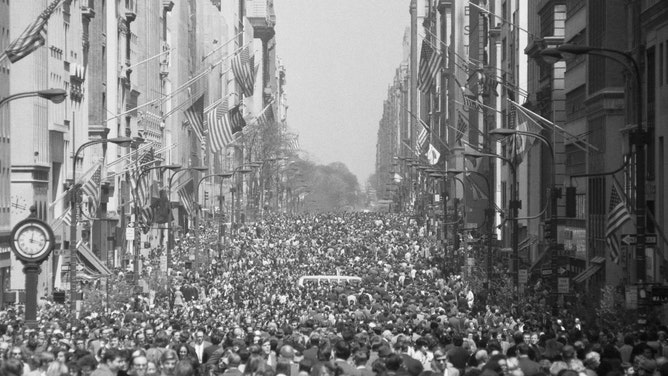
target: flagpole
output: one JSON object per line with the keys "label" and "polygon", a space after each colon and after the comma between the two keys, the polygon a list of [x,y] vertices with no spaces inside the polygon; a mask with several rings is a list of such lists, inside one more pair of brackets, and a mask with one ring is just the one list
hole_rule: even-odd
{"label": "flagpole", "polygon": [[[598,152],[599,150],[598,148],[572,134],[562,127],[553,122],[530,110],[522,106],[518,103],[508,98],[506,99],[512,104],[520,111],[530,118],[534,116],[540,120],[553,127],[561,131],[565,134],[579,142],[583,143],[585,145],[590,149]],[[582,150],[587,151],[586,149],[580,147]],[[577,146],[576,143],[573,144]]]}
{"label": "flagpole", "polygon": [[204,56],[202,57],[202,61],[204,61],[208,58],[213,54],[230,43],[236,40],[239,36],[243,34],[243,30],[242,32],[240,32],[231,38],[220,46],[217,47]]}
{"label": "flagpole", "polygon": [[[398,105],[408,112],[414,119],[418,120],[421,124],[427,131],[431,132],[430,128],[423,120],[416,116],[409,110],[404,107],[400,104]],[[449,146],[442,141],[440,137],[435,137],[438,142],[448,150],[450,150]],[[450,127],[449,124],[448,127]]]}
{"label": "flagpole", "polygon": [[127,72],[129,70],[131,70],[136,67],[140,65],[150,61],[164,54],[166,54],[170,53],[175,50],[177,49],[175,47],[168,50],[163,51],[156,55],[148,58],[142,61],[136,63],[127,67],[122,67],[123,70]]}
{"label": "flagpole", "polygon": [[469,5],[474,7],[483,12],[484,13],[491,15],[501,20],[506,23],[511,25],[516,28],[523,31],[528,35],[531,36],[536,39],[540,39],[539,37],[527,30],[504,18],[493,13],[486,9],[481,7],[473,2],[469,1]]}
{"label": "flagpole", "polygon": [[201,72],[176,89],[160,98],[158,98],[116,115],[105,120],[109,122],[123,116],[127,114],[135,111],[148,105],[154,103],[158,101],[162,101],[161,104],[175,96],[179,92],[184,89],[188,87],[208,73],[216,66],[220,64],[227,59],[233,56],[240,50],[246,46],[250,44],[250,43],[236,50],[231,54],[229,54],[222,58],[218,61],[210,66],[205,71]]}

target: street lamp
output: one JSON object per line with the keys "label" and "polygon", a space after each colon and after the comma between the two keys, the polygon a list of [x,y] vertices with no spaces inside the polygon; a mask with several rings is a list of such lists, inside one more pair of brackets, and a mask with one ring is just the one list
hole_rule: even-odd
{"label": "street lamp", "polygon": [[494,209],[492,197],[491,185],[487,176],[479,171],[471,170],[461,170],[449,169],[445,172],[456,175],[464,173],[473,173],[483,178],[486,184],[488,197],[487,199],[488,203],[488,207],[485,213],[488,237],[487,242],[487,255],[486,259],[487,263],[487,289],[491,288],[492,275],[493,271],[492,264],[492,247],[493,223]]}
{"label": "street lamp", "polygon": [[88,141],[81,145],[76,151],[73,156],[72,165],[72,185],[70,195],[70,205],[71,217],[69,250],[70,248],[70,309],[73,314],[76,310],[76,287],[77,251],[76,245],[77,225],[77,210],[76,210],[78,191],[79,187],[76,183],[76,166],[79,153],[84,149],[92,145],[112,143],[118,145],[126,144],[132,142],[132,138],[126,137],[119,137],[110,139],[102,138]]}
{"label": "street lamp", "polygon": [[[231,191],[231,197],[232,201],[230,209],[231,209],[230,219],[230,223],[231,231],[234,226],[235,212],[235,206],[238,206],[240,208],[241,203],[240,202],[241,192],[238,192],[237,196],[236,201],[234,196],[236,189],[236,185]],[[234,179],[235,174],[240,174],[244,175],[253,171],[250,167],[252,167],[256,162],[252,162],[244,164],[234,169],[232,173]]]}
{"label": "street lamp", "polygon": [[631,71],[635,81],[635,88],[636,125],[629,135],[629,148],[635,147],[636,158],[635,163],[635,195],[636,229],[637,241],[635,247],[637,282],[642,284],[646,279],[646,257],[645,252],[646,240],[645,236],[646,226],[646,191],[645,182],[646,166],[645,145],[649,143],[648,132],[644,129],[643,122],[642,79],[639,65],[635,58],[629,53],[619,50],[607,48],[568,44],[564,44],[557,47],[543,50],[540,54],[551,59],[556,60],[563,58],[567,55],[595,55],[613,59]]}
{"label": "street lamp", "polygon": [[37,91],[22,92],[16,94],[10,95],[0,100],[0,106],[13,100],[18,99],[37,96],[48,100],[56,104],[62,103],[67,96],[66,90],[62,89],[50,88],[52,89],[48,89]]}
{"label": "street lamp", "polygon": [[[478,158],[486,157],[499,159],[507,163],[510,167],[512,172],[511,191],[511,198],[509,202],[509,206],[511,213],[511,218],[513,222],[513,228],[511,232],[511,246],[513,249],[513,282],[519,294],[519,226],[518,222],[519,210],[521,206],[521,202],[519,198],[517,186],[517,176],[516,167],[511,160],[502,156],[492,153],[484,153],[472,151],[463,153],[465,157]],[[491,135],[496,130],[492,130],[488,133]]]}
{"label": "street lamp", "polygon": [[[203,166],[198,166],[194,167],[184,167],[174,170],[172,175],[170,177],[168,185],[168,188],[170,200],[170,214],[171,212],[171,202],[172,186],[174,178],[181,172],[190,171],[198,171],[200,172],[209,170],[208,168]],[[172,232],[172,221],[171,214],[169,219],[168,217],[168,229],[167,252],[167,270],[168,274],[171,266],[171,256],[173,245],[174,238]]]}
{"label": "street lamp", "polygon": [[138,199],[139,201],[139,194],[138,190],[142,177],[151,170],[160,169],[161,174],[169,170],[172,171],[176,170],[182,167],[181,165],[174,164],[170,165],[154,166],[143,169],[139,172],[135,186],[135,202],[134,206],[135,222],[135,236],[133,244],[134,250],[134,262],[133,268],[134,274],[133,278],[135,287],[138,283],[139,277],[139,251],[141,244],[139,232],[139,225],[140,209]]}
{"label": "street lamp", "polygon": [[223,233],[222,228],[222,223],[223,203],[224,199],[223,192],[223,183],[224,179],[232,177],[234,173],[228,172],[224,172],[226,173],[211,174],[203,176],[198,182],[195,188],[195,192],[199,192],[199,187],[202,182],[206,179],[212,177],[220,177],[221,179],[220,183],[219,200],[220,215],[219,218],[219,240],[222,244],[222,237]]}
{"label": "street lamp", "polygon": [[[497,128],[488,132],[490,136],[495,136],[505,137],[515,135],[519,135],[533,137],[539,140],[548,147],[552,161],[551,181],[549,186],[551,187],[549,200],[550,204],[550,222],[549,226],[550,234],[550,239],[549,243],[551,255],[555,293],[557,288],[558,277],[556,261],[557,251],[556,253],[558,224],[557,222],[558,218],[557,207],[559,195],[556,186],[556,155],[553,146],[546,137],[538,133],[531,132],[514,129]],[[516,218],[515,220],[516,232],[518,232],[518,223]],[[519,250],[518,248],[513,251],[519,256]],[[518,238],[518,233],[513,235]],[[518,242],[513,245],[518,247]]]}

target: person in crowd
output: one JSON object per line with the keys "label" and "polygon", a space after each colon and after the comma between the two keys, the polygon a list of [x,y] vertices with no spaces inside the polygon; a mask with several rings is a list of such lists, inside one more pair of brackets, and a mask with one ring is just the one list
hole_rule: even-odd
{"label": "person in crowd", "polygon": [[124,360],[122,354],[117,349],[110,348],[102,353],[98,367],[92,372],[90,376],[117,376],[119,372],[122,368],[124,364]]}

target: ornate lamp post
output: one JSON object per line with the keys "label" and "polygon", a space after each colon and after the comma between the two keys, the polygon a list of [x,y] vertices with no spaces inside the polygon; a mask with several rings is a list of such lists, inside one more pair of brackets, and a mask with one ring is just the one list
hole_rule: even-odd
{"label": "ornate lamp post", "polygon": [[473,173],[483,178],[486,184],[488,197],[488,207],[485,211],[486,224],[487,230],[487,253],[486,257],[487,269],[487,289],[491,288],[491,284],[493,271],[492,262],[493,264],[492,251],[492,245],[494,214],[494,204],[492,197],[491,185],[487,176],[477,171],[447,169],[446,173],[457,175],[464,173]]}
{"label": "ornate lamp post", "polygon": [[[511,160],[502,156],[492,153],[467,152],[463,154],[466,157],[479,158],[483,157],[496,158],[506,162],[511,168],[512,173],[511,192],[511,199],[509,203],[513,224],[513,228],[511,234],[511,246],[513,249],[513,280],[515,287],[519,290],[519,232],[518,223],[519,209],[521,206],[521,202],[519,198],[517,187],[517,176],[516,167]],[[491,130],[489,134],[493,134]]]}
{"label": "ornate lamp post", "polygon": [[[134,242],[134,263],[133,261],[134,278],[133,278],[135,286],[138,284],[139,276],[139,250],[141,246],[139,231],[139,225],[140,209],[137,201],[135,204],[134,210],[135,222],[135,233],[136,231]],[[167,171],[173,171],[181,168],[181,165],[164,165],[160,166],[156,166],[145,168],[139,173],[135,187],[135,197],[137,200],[139,195],[138,188],[143,176],[151,170],[160,169],[161,174]]]}
{"label": "ornate lamp post", "polygon": [[563,58],[567,55],[595,55],[613,59],[632,72],[635,83],[634,87],[636,123],[630,134],[629,141],[630,148],[635,148],[635,197],[636,227],[637,240],[635,248],[637,283],[642,284],[646,279],[646,258],[645,251],[646,241],[645,237],[646,225],[646,189],[645,185],[646,165],[645,145],[649,143],[650,139],[647,131],[643,125],[642,79],[639,64],[633,56],[626,52],[614,49],[571,44],[563,44],[558,47],[543,50],[540,54],[544,57],[550,58],[556,61]]}
{"label": "ornate lamp post", "polygon": [[196,185],[195,190],[197,192],[199,192],[199,187],[202,182],[206,179],[212,177],[221,177],[220,183],[219,200],[220,213],[219,220],[219,233],[218,235],[219,239],[219,243],[222,244],[223,240],[224,233],[222,229],[222,218],[224,197],[223,192],[223,180],[233,176],[233,173],[229,172],[213,174],[206,175],[201,178]]}
{"label": "ornate lamp post", "polygon": [[126,144],[132,142],[132,138],[123,137],[107,139],[105,138],[91,140],[81,145],[76,151],[73,156],[72,169],[72,180],[73,184],[71,189],[70,200],[71,219],[70,232],[70,241],[69,245],[70,255],[70,309],[73,314],[76,310],[76,300],[77,280],[76,276],[77,262],[77,249],[76,245],[77,229],[77,200],[79,187],[76,183],[76,163],[79,153],[86,148],[93,145],[111,143],[119,145]]}
{"label": "ornate lamp post", "polygon": [[[174,178],[181,172],[190,171],[198,171],[202,172],[208,170],[208,168],[203,166],[197,166],[195,167],[188,167],[176,169],[170,177],[168,186],[168,190],[170,198],[170,213],[171,211],[171,202],[172,186]],[[172,260],[171,260],[174,238],[172,231],[172,222],[171,215],[168,219],[168,230],[167,253],[167,272],[169,273],[171,266]]]}

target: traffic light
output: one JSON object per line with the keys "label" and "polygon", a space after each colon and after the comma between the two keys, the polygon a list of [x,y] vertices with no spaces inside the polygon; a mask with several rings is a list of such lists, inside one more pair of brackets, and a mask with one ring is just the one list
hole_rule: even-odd
{"label": "traffic light", "polygon": [[571,218],[575,218],[576,216],[576,188],[574,187],[566,187],[566,217]]}
{"label": "traffic light", "polygon": [[208,201],[209,196],[209,192],[208,191],[204,191],[204,201],[205,207]]}
{"label": "traffic light", "polygon": [[546,219],[544,222],[543,235],[545,239],[550,239],[553,237],[552,230],[551,221],[550,219]]}
{"label": "traffic light", "polygon": [[65,303],[65,292],[63,291],[55,291],[57,292],[53,292],[53,298],[54,302],[59,303]]}

